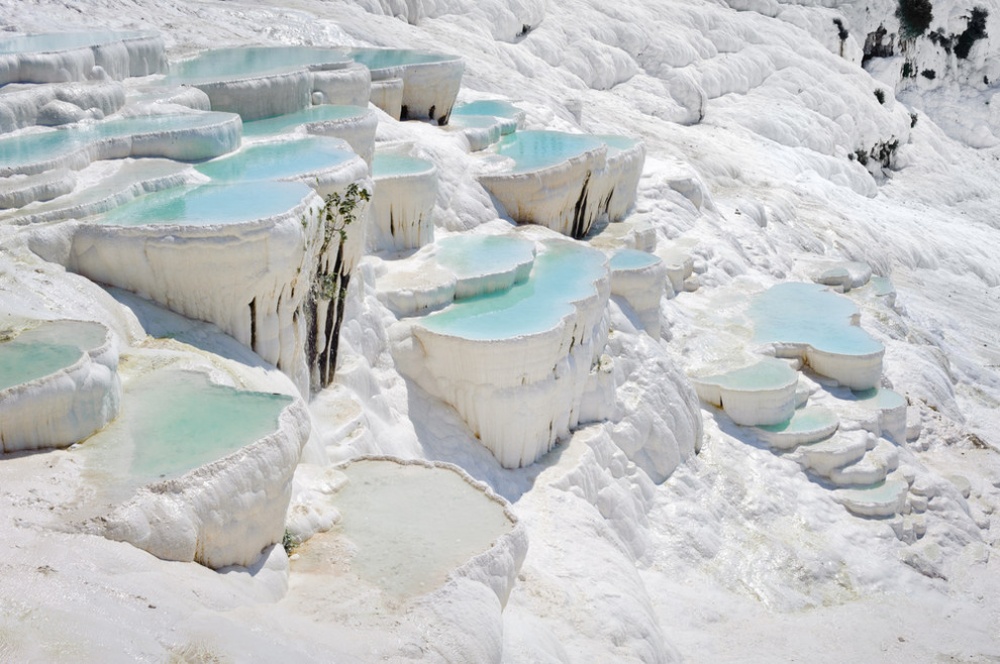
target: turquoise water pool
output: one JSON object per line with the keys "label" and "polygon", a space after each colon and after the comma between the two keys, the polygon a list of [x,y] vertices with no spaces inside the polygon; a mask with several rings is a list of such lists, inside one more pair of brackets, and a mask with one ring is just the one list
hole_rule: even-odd
{"label": "turquoise water pool", "polygon": [[172,63],[165,84],[197,84],[243,77],[269,75],[304,69],[313,66],[333,65],[346,63],[348,59],[342,51],[329,48],[301,46],[280,46],[276,47],[237,47],[210,50],[190,59]]}
{"label": "turquoise water pool", "polygon": [[566,242],[549,242],[536,258],[529,279],[504,292],[480,295],[457,302],[442,311],[429,315],[422,320],[422,325],[431,331],[473,340],[494,340],[539,333],[553,329],[561,319],[573,313],[574,307],[571,303],[592,295],[595,291],[594,282],[605,274],[605,257],[602,253],[585,246]]}
{"label": "turquoise water pool", "polygon": [[508,102],[500,100],[481,100],[472,102],[456,105],[452,112],[452,118],[457,115],[470,116],[488,116],[511,119],[515,119],[522,111],[512,104]]}
{"label": "turquoise water pool", "polygon": [[142,196],[95,219],[96,223],[111,225],[130,226],[161,224],[175,224],[196,226],[237,223],[261,219],[285,213],[294,208],[310,195],[311,189],[305,184],[294,182],[258,181],[199,185],[178,187]]}
{"label": "turquoise water pool", "polygon": [[81,358],[85,351],[99,347],[105,342],[107,331],[101,324],[79,321],[47,321],[22,332],[8,341],[0,343],[0,390],[41,378],[71,366]]}
{"label": "turquoise water pool", "polygon": [[788,385],[797,381],[797,374],[786,362],[771,358],[766,358],[753,365],[715,376],[697,379],[702,383],[715,384],[728,389],[743,391],[776,389]]}
{"label": "turquoise water pool", "polygon": [[631,249],[623,249],[616,252],[610,259],[610,266],[612,270],[632,270],[645,268],[656,264],[662,262],[658,257],[647,252]]}
{"label": "turquoise water pool", "polygon": [[832,411],[824,407],[805,407],[795,411],[790,420],[774,425],[760,425],[759,428],[772,433],[785,433],[789,434],[800,433],[806,433],[823,430],[837,425],[839,421],[837,415]]}
{"label": "turquoise water pool", "polygon": [[356,158],[355,153],[339,140],[320,137],[305,137],[292,140],[251,145],[231,154],[197,166],[196,170],[218,182],[245,182],[249,181],[288,178],[330,169]]}
{"label": "turquoise water pool", "polygon": [[356,48],[347,51],[346,56],[354,61],[367,67],[371,70],[375,70],[408,65],[450,61],[459,59],[459,57],[426,51],[398,49]]}
{"label": "turquoise water pool", "polygon": [[551,131],[520,131],[503,138],[497,146],[497,153],[515,160],[514,173],[541,169],[553,166],[591,150],[599,148],[604,144],[601,140],[592,136]]}
{"label": "turquoise water pool", "polygon": [[287,132],[301,125],[311,123],[355,118],[364,116],[367,112],[366,108],[355,106],[321,104],[293,113],[247,122],[243,126],[243,137],[255,137],[273,135]]}
{"label": "turquoise water pool", "polygon": [[433,163],[422,159],[403,155],[387,154],[375,154],[372,164],[372,176],[376,178],[416,174],[428,172],[434,168]]}
{"label": "turquoise water pool", "polygon": [[127,386],[123,411],[127,416],[127,426],[134,446],[129,467],[130,480],[142,483],[175,477],[193,469],[219,459],[274,432],[278,428],[280,412],[293,401],[289,396],[246,391],[212,384],[204,374],[166,369]]}
{"label": "turquoise water pool", "polygon": [[93,123],[80,124],[65,128],[4,138],[0,139],[0,166],[22,166],[52,159],[100,140],[155,133],[195,130],[220,124],[233,120],[233,114],[206,112],[204,113],[176,114],[119,118]]}
{"label": "turquoise water pool", "polygon": [[755,328],[754,341],[765,343],[785,343],[806,344],[820,351],[843,355],[869,355],[883,350],[882,345],[870,336],[862,328],[850,324],[851,317],[858,313],[857,307],[847,298],[827,290],[823,285],[805,283],[783,283],[775,286],[755,297],[749,309]]}
{"label": "turquoise water pool", "polygon": [[438,241],[439,250],[437,254],[437,261],[443,266],[449,269],[460,279],[464,279],[514,269],[521,264],[532,262],[534,255],[534,242],[510,236],[459,235],[446,238]]}

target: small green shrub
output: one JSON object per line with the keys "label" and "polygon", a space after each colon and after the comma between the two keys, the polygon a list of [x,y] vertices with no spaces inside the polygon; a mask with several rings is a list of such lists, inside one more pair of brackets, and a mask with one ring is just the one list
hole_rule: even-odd
{"label": "small green shrub", "polygon": [[885,91],[880,88],[876,88],[874,91],[874,95],[880,104],[885,104]]}
{"label": "small green shrub", "polygon": [[918,117],[916,113],[910,113],[910,125],[912,129],[917,124],[918,118]]}
{"label": "small green shrub", "polygon": [[921,75],[930,80],[934,80],[936,77],[936,72],[930,69],[926,69],[921,72]]}

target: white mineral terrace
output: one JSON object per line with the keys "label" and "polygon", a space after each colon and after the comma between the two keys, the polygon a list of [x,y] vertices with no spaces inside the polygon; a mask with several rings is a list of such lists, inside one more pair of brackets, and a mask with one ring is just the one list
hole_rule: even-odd
{"label": "white mineral terrace", "polygon": [[121,396],[121,384],[118,374],[118,344],[105,326],[94,322],[67,320],[24,321],[22,326],[2,331],[0,346],[0,451],[11,452],[50,447],[64,447],[82,440],[106,425],[118,414]]}
{"label": "white mineral terrace", "polygon": [[0,177],[37,174],[57,168],[81,169],[98,160],[132,157],[159,157],[191,162],[209,159],[235,150],[240,145],[241,127],[239,116],[226,113],[190,113],[116,118],[93,123],[80,123],[69,127],[0,138]]}
{"label": "white mineral terrace", "polygon": [[0,98],[0,133],[11,132],[36,125],[45,126],[57,126],[89,119],[98,120],[119,110],[126,104],[126,91],[123,84],[117,81],[95,80],[90,81],[43,85],[24,85],[8,84]]}
{"label": "white mineral terrace", "polygon": [[212,110],[237,113],[246,121],[299,112],[314,104],[328,104],[362,106],[367,105],[371,78],[367,69],[350,61],[342,51],[332,48],[288,46],[284,47],[244,47],[212,50],[172,65],[170,74],[163,82],[168,85],[186,84],[197,87],[210,98]]}
{"label": "white mineral terrace", "polygon": [[304,131],[309,134],[333,137],[346,141],[356,153],[370,165],[374,154],[375,135],[378,122],[376,112],[366,107],[326,104],[321,104],[291,113],[243,123],[243,139],[252,139],[299,131]]}
{"label": "white mineral terrace", "polygon": [[397,251],[418,248],[433,241],[434,235],[433,210],[437,194],[437,170],[432,162],[403,154],[383,152],[375,155],[372,164],[372,177],[374,181],[374,190],[372,198],[372,219],[368,240],[368,247],[374,251]]}
{"label": "white mineral terrace", "polygon": [[726,414],[736,423],[746,426],[777,425],[787,421],[792,417],[796,404],[796,387],[798,383],[798,373],[782,360],[771,358],[765,358],[754,365],[722,374],[692,378],[698,396],[704,401],[725,410]]}
{"label": "white mineral terrace", "polygon": [[606,328],[601,323],[609,294],[607,259],[600,251],[565,241],[549,240],[542,242],[529,279],[502,292],[487,293],[461,300],[443,310],[398,326],[394,353],[401,370],[430,392],[453,406],[483,443],[505,467],[513,468],[533,463],[580,422],[583,396],[593,386],[592,369],[605,344]]}
{"label": "white mineral terrace", "polygon": [[101,216],[85,220],[75,231],[66,261],[67,267],[94,280],[138,293],[186,316],[212,322],[285,372],[308,394],[304,322],[297,313],[310,288],[309,278],[322,235],[317,213],[320,200],[308,186],[295,182],[262,181],[199,185],[170,189],[138,198]]}
{"label": "white mineral terrace", "polygon": [[[86,462],[95,493],[93,509],[100,513],[86,527],[111,539],[128,542],[165,560],[194,561],[213,568],[254,563],[264,548],[281,540],[293,473],[309,431],[308,414],[302,401],[283,395],[244,391],[212,383],[203,372],[152,368],[132,377],[126,385],[121,416],[107,429],[88,439],[77,451]],[[140,363],[155,363],[155,359],[137,358]]]}
{"label": "white mineral terrace", "polygon": [[502,137],[513,133],[524,125],[526,114],[511,103],[500,100],[479,100],[455,105],[448,125],[461,131],[469,142],[471,151],[480,151],[500,141]]}
{"label": "white mineral terrace", "polygon": [[515,221],[543,225],[576,239],[584,237],[598,218],[606,214],[611,221],[621,220],[635,200],[637,183],[644,164],[645,151],[642,143],[625,137],[604,137],[548,131],[519,131],[503,138],[496,148],[496,153],[511,160],[506,167],[490,164],[492,170],[479,176],[479,180],[503,205],[507,212]]}
{"label": "white mineral terrace", "polygon": [[52,83],[109,77],[118,80],[131,76],[146,76],[164,71],[166,64],[163,38],[154,31],[80,31],[21,35],[0,39],[0,86],[10,83]]}
{"label": "white mineral terrace", "polygon": [[[465,65],[461,57],[425,51],[391,49],[355,48],[347,51],[347,56],[369,69],[373,85],[384,82],[390,83],[383,90],[386,106],[375,104],[397,119],[433,119],[440,125],[447,124],[460,87]],[[394,116],[396,90],[399,90],[399,114]],[[402,81],[401,89],[393,81]]]}
{"label": "white mineral terrace", "polygon": [[660,314],[660,303],[665,291],[667,280],[667,269],[660,258],[647,252],[630,249],[621,249],[613,254],[610,259],[611,277],[611,293],[623,297],[637,314],[642,327],[654,338],[659,338],[661,329]]}

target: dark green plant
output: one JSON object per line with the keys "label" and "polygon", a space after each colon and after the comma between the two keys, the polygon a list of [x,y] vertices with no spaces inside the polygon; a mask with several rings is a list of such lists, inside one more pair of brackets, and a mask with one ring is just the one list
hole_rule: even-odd
{"label": "dark green plant", "polygon": [[885,92],[881,88],[877,88],[874,90],[874,94],[879,103],[885,105]]}
{"label": "dark green plant", "polygon": [[930,69],[926,69],[921,72],[921,75],[930,80],[934,80],[936,77],[936,72]]}
{"label": "dark green plant", "polygon": [[910,113],[910,125],[912,129],[917,124],[918,118],[918,117],[916,113]]}
{"label": "dark green plant", "polygon": [[900,0],[895,13],[900,22],[900,36],[907,39],[912,39],[924,34],[930,25],[933,18],[933,9],[930,0]]}
{"label": "dark green plant", "polygon": [[282,541],[282,545],[287,555],[292,554],[297,546],[301,543],[286,529],[283,535]]}
{"label": "dark green plant", "polygon": [[327,250],[334,235],[338,236],[341,248],[346,243],[347,235],[347,227],[355,221],[359,203],[370,201],[370,194],[366,189],[359,187],[357,183],[351,183],[342,196],[339,192],[334,192],[326,197],[324,204],[320,211],[324,234],[320,252],[321,254]]}

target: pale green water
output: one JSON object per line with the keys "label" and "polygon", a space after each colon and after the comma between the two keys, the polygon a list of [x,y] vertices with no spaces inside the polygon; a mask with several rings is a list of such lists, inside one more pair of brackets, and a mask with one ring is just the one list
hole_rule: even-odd
{"label": "pale green water", "polygon": [[156,36],[151,32],[129,31],[114,31],[99,30],[95,31],[79,31],[31,34],[0,39],[0,54],[52,52],[83,48],[147,36]]}
{"label": "pale green water", "polygon": [[295,182],[255,181],[178,187],[145,195],[96,218],[96,222],[109,225],[134,226],[156,224],[204,225],[237,223],[261,219],[285,213],[297,206],[310,194],[311,190],[307,185]]}
{"label": "pale green water", "polygon": [[349,58],[371,70],[375,70],[406,65],[451,61],[460,59],[460,57],[425,51],[396,49],[361,48],[349,49],[346,54]]}
{"label": "pale green water", "polygon": [[875,294],[878,296],[884,296],[895,292],[895,289],[890,278],[878,276],[873,276],[870,281],[874,289]]}
{"label": "pale green water", "polygon": [[755,297],[749,309],[755,328],[754,340],[760,342],[777,342],[807,344],[818,350],[844,355],[868,355],[882,350],[883,346],[859,327],[850,325],[850,317],[858,312],[857,307],[847,298],[829,291],[822,285],[806,283],[784,283],[777,285]]}
{"label": "pale green water", "polygon": [[590,150],[601,147],[603,141],[590,135],[574,134],[552,131],[520,131],[503,138],[498,145],[497,152],[516,161],[513,172],[517,173],[541,169],[556,165]]}
{"label": "pale green water", "polygon": [[658,257],[647,252],[631,249],[623,249],[616,252],[610,259],[610,265],[612,270],[624,270],[639,269],[651,266],[661,262]]}
{"label": "pale green water", "polygon": [[877,387],[866,390],[852,391],[853,396],[859,401],[866,402],[870,402],[873,406],[883,410],[892,409],[907,405],[906,399],[901,395],[891,390]]}
{"label": "pale green water", "polygon": [[458,115],[469,116],[489,116],[512,119],[516,118],[522,111],[512,104],[508,102],[500,100],[481,100],[472,102],[456,105],[452,112],[452,116]]}
{"label": "pale green water", "polygon": [[345,119],[361,117],[367,113],[367,109],[363,107],[323,104],[314,106],[293,113],[247,122],[243,126],[243,137],[252,137],[265,136],[285,133],[299,126],[310,123]]}
{"label": "pale green water", "polygon": [[307,67],[344,63],[348,61],[342,51],[327,48],[300,46],[284,46],[280,47],[241,47],[210,50],[190,59],[171,64],[170,73],[165,80],[165,84],[197,84],[243,77],[268,75],[300,70]]}
{"label": "pale green water", "polygon": [[231,154],[197,166],[196,170],[218,182],[226,182],[276,179],[293,177],[330,169],[357,157],[338,140],[320,137],[305,137],[292,140],[252,145]]}
{"label": "pale green water", "polygon": [[373,159],[372,166],[372,177],[382,177],[423,173],[429,171],[434,168],[433,163],[425,160],[403,155],[387,154],[376,154]]}
{"label": "pale green water", "polygon": [[44,343],[23,343],[16,341],[0,343],[0,390],[4,389],[46,376],[75,363],[84,354],[79,348],[69,345],[56,345]]}
{"label": "pale green water", "polygon": [[496,340],[543,332],[554,328],[561,319],[575,311],[571,302],[581,300],[593,294],[595,290],[593,282],[605,273],[605,258],[603,253],[585,246],[567,242],[548,242],[545,249],[536,259],[529,279],[504,292],[480,295],[457,302],[445,309],[424,318],[421,325],[432,331],[474,340]]}
{"label": "pale green water", "polygon": [[789,420],[775,425],[760,425],[759,428],[773,433],[805,433],[824,430],[838,423],[837,415],[832,411],[824,407],[812,407],[808,406],[795,411]]}
{"label": "pale green water", "polygon": [[99,140],[146,134],[194,130],[220,124],[231,120],[234,116],[228,113],[207,112],[200,113],[129,117],[76,125],[70,127],[0,139],[0,165],[16,166],[35,163],[51,159]]}
{"label": "pale green water", "polygon": [[437,261],[443,266],[448,268],[460,279],[504,271],[511,270],[521,264],[532,261],[534,256],[534,242],[510,236],[459,235],[446,238],[437,242],[440,248],[437,254]]}
{"label": "pale green water", "polygon": [[123,405],[129,433],[133,446],[128,481],[141,483],[180,476],[187,471],[217,460],[276,431],[280,414],[293,400],[289,396],[237,390],[229,387],[211,384],[205,374],[165,369],[128,384]]}
{"label": "pale green water", "polygon": [[839,489],[838,494],[852,501],[861,502],[887,503],[897,499],[907,486],[904,480],[890,478],[881,482],[865,487]]}
{"label": "pale green water", "polygon": [[24,331],[9,341],[0,343],[0,390],[43,377],[70,366],[79,360],[85,351],[97,348],[105,342],[107,331],[101,324],[78,321],[46,321],[31,329]]}
{"label": "pale green water", "polygon": [[771,358],[765,358],[754,365],[715,376],[699,379],[700,382],[719,385],[725,388],[744,391],[753,390],[775,389],[793,383],[797,380],[797,374],[786,362]]}
{"label": "pale green water", "polygon": [[619,135],[598,135],[594,137],[605,143],[608,147],[610,153],[614,153],[631,149],[641,142],[635,138]]}
{"label": "pale green water", "polygon": [[497,538],[513,529],[513,524],[500,504],[490,499],[451,470],[414,465],[403,465],[390,461],[361,460],[350,464],[343,470],[350,482],[336,495],[335,504],[343,517],[339,527],[343,536],[358,548],[350,564],[353,571],[364,579],[397,596],[410,596],[429,592],[444,583],[449,573],[475,556],[488,550]]}

